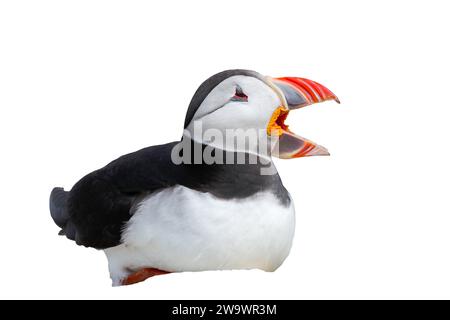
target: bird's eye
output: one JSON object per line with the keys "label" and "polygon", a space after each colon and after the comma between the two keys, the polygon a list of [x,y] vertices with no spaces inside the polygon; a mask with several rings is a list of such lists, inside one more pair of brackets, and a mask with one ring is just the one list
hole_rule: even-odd
{"label": "bird's eye", "polygon": [[235,94],[232,98],[231,100],[234,101],[248,101],[248,97],[238,85],[235,90]]}

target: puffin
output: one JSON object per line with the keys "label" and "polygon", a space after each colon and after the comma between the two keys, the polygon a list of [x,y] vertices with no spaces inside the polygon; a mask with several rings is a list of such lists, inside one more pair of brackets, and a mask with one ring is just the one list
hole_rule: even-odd
{"label": "puffin", "polygon": [[202,83],[195,93],[188,107],[181,139],[167,144],[151,146],[122,156],[103,167],[84,176],[68,191],[56,186],[50,193],[50,213],[54,222],[60,229],[59,234],[79,245],[104,251],[108,261],[109,271],[113,286],[136,284],[153,276],[177,272],[189,272],[219,270],[255,269],[274,271],[281,265],[290,252],[295,230],[295,213],[293,199],[283,185],[271,158],[290,159],[311,156],[329,156],[327,149],[292,132],[285,122],[289,112],[316,103],[333,100],[339,103],[337,96],[324,86],[314,81],[298,77],[271,78],[250,70],[236,69],[217,73]]}

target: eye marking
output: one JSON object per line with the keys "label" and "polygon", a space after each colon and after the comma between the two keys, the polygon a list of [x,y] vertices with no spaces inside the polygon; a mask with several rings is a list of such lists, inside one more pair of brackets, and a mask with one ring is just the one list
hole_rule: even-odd
{"label": "eye marking", "polygon": [[231,101],[242,101],[246,102],[248,101],[248,97],[243,91],[241,87],[237,86],[236,87],[234,96],[231,99]]}

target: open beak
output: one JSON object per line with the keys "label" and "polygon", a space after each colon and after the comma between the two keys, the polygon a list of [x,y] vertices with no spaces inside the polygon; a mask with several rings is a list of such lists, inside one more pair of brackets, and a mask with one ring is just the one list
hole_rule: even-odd
{"label": "open beak", "polygon": [[329,154],[326,148],[293,133],[285,123],[286,118],[291,110],[301,108],[313,104],[329,100],[334,100],[339,103],[339,99],[329,89],[318,83],[304,78],[290,77],[284,77],[282,78],[270,78],[269,80],[275,90],[280,95],[283,105],[276,109],[271,118],[267,127],[267,133],[271,136],[274,143],[272,149],[272,155],[284,159],[312,156],[324,156]]}

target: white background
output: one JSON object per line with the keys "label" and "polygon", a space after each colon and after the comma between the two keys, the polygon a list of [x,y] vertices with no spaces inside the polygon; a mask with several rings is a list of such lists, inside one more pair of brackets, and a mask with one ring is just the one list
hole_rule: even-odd
{"label": "white background", "polygon": [[[188,299],[229,298],[450,298],[449,121],[449,8],[445,1],[240,1],[3,1],[0,5],[0,134],[1,143],[0,190],[1,197],[0,266],[2,298],[184,298]],[[330,102],[306,108],[291,114],[289,122],[296,132],[327,147],[332,156],[276,161],[285,185],[295,200],[297,215],[296,235],[290,256],[276,272],[246,271],[187,273],[157,277],[135,286],[111,288],[106,259],[102,252],[77,246],[57,234],[58,229],[49,216],[48,197],[53,186],[70,188],[78,179],[121,155],[147,146],[177,140],[181,135],[186,108],[197,86],[212,74],[229,68],[248,68],[273,76],[301,76],[323,83],[340,97],[342,105]]]}

